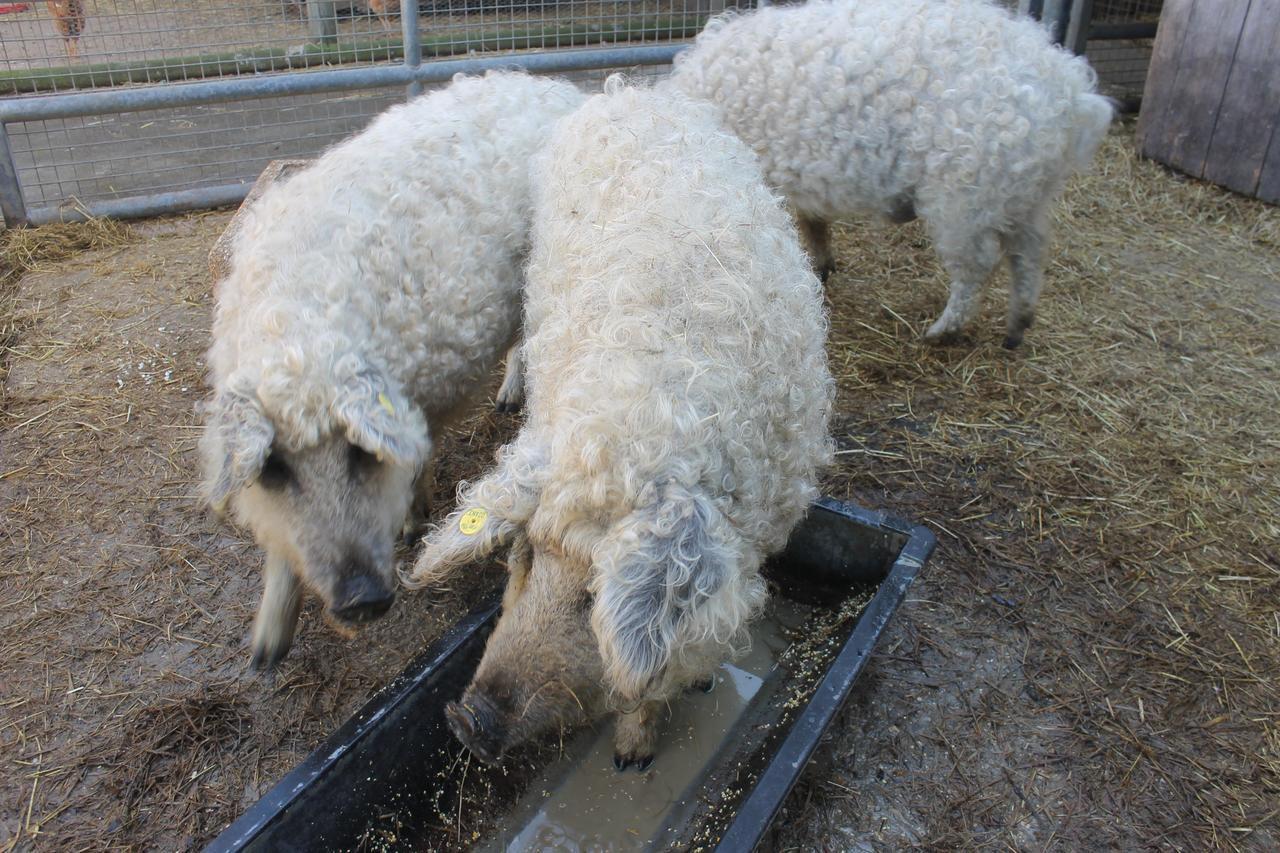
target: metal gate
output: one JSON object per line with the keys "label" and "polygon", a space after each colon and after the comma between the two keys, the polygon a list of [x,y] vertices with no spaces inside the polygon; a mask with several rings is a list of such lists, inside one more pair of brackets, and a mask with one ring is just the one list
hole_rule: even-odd
{"label": "metal gate", "polygon": [[[6,226],[99,216],[136,217],[238,203],[267,161],[308,156],[357,131],[387,106],[456,74],[506,66],[589,79],[621,67],[659,73],[712,16],[725,8],[764,5],[766,0],[225,0],[38,0],[0,4],[0,206]],[[1090,55],[1109,93],[1134,102],[1139,97],[1162,0],[998,0],[1040,18],[1067,46]]]}
{"label": "metal gate", "polygon": [[1018,0],[1019,11],[1041,20],[1049,28],[1055,40],[1077,53],[1086,55],[1097,72],[1104,93],[1116,98],[1125,112],[1136,112],[1140,104],[1163,0]]}
{"label": "metal gate", "polygon": [[458,73],[519,66],[532,72],[601,77],[609,69],[656,69],[668,64],[726,0],[360,0],[63,0],[0,5],[0,206],[7,226],[98,216],[135,217],[237,203],[266,163],[277,158],[310,156],[359,129],[389,105]]}

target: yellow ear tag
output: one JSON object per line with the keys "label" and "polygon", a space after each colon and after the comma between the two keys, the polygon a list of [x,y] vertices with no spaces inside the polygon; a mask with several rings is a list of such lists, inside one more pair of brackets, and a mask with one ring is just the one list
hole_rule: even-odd
{"label": "yellow ear tag", "polygon": [[484,525],[487,519],[487,511],[482,508],[472,508],[465,511],[462,515],[458,524],[460,532],[465,535],[470,536],[475,535]]}
{"label": "yellow ear tag", "polygon": [[388,415],[394,415],[395,411],[394,407],[389,397],[383,392],[379,392],[377,396],[378,402]]}

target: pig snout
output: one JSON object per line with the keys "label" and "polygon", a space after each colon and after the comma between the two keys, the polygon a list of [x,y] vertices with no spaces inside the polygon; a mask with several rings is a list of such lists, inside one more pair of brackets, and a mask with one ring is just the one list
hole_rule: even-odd
{"label": "pig snout", "polygon": [[446,719],[450,730],[456,738],[483,762],[490,765],[500,762],[505,745],[505,727],[500,720],[500,716],[492,704],[479,695],[466,696],[459,702],[449,702],[445,708]]}
{"label": "pig snout", "polygon": [[351,624],[363,624],[374,620],[384,615],[392,605],[396,594],[379,578],[366,573],[348,575],[339,583],[334,601],[330,608],[331,613],[341,621]]}

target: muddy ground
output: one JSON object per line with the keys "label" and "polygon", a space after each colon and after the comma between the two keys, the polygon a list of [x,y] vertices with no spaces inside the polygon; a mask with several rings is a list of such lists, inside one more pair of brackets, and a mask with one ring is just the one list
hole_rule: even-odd
{"label": "muddy ground", "polygon": [[[779,822],[771,846],[784,850],[1173,848],[1275,849],[1280,843],[1280,630],[1277,510],[1280,506],[1280,218],[1276,210],[1185,179],[1132,157],[1130,128],[1119,129],[1102,152],[1099,173],[1073,183],[1063,204],[1039,323],[1018,352],[1002,350],[1003,274],[969,340],[940,350],[921,345],[918,334],[941,308],[946,286],[919,227],[845,226],[838,237],[841,270],[830,284],[832,366],[841,384],[834,429],[841,449],[825,490],[932,526],[941,545]],[[309,604],[294,650],[273,678],[248,673],[245,637],[257,599],[259,556],[243,537],[196,506],[194,449],[211,306],[204,255],[229,217],[226,212],[150,221],[65,259],[42,262],[0,290],[0,749],[0,849],[190,849],[212,838],[498,579],[479,573],[444,600],[409,595],[355,642],[336,636]],[[445,509],[453,483],[482,469],[515,420],[483,411],[446,440],[439,502]]]}

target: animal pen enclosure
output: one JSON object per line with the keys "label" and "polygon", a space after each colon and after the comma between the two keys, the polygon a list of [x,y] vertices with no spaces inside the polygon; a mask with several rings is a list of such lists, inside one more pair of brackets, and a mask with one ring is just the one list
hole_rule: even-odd
{"label": "animal pen enclosure", "polygon": [[[927,522],[941,543],[779,820],[778,849],[1141,849],[1155,840],[1183,850],[1269,850],[1280,844],[1280,758],[1273,673],[1280,671],[1280,556],[1277,551],[1280,319],[1280,210],[1137,159],[1128,122],[1117,125],[1090,174],[1071,180],[1056,216],[1041,325],[1018,352],[1001,349],[999,282],[989,289],[982,326],[971,346],[927,348],[917,340],[948,287],[919,222],[889,229],[859,222],[836,229],[828,353],[839,391],[831,428],[839,450],[822,492]],[[246,635],[260,591],[261,552],[196,504],[196,443],[213,301],[205,258],[232,215],[220,210],[123,225],[106,221],[6,231],[0,243],[0,654],[0,850],[198,849],[249,807],[499,582],[498,569],[467,572],[447,596],[409,595],[353,642],[326,628],[319,607],[305,607],[297,646],[274,679],[247,673]],[[456,481],[478,476],[517,423],[487,407],[441,438],[436,506],[449,510]],[[475,797],[475,766],[456,768]]]}
{"label": "animal pen enclosure", "polygon": [[1102,92],[1117,100],[1124,111],[1135,112],[1140,101],[1164,0],[1018,0],[1019,11],[1038,19],[1049,29],[1056,41],[1087,57],[1098,74]]}
{"label": "animal pen enclosure", "polygon": [[[942,544],[779,820],[775,846],[790,849],[1280,849],[1280,754],[1274,674],[1280,670],[1279,500],[1280,211],[1135,157],[1131,122],[1118,122],[1090,174],[1073,178],[1058,209],[1041,326],[1020,352],[1002,350],[995,320],[1000,287],[993,287],[973,346],[930,349],[917,340],[948,286],[919,223],[888,229],[856,222],[837,228],[828,353],[840,389],[831,431],[839,449],[822,491],[924,521]],[[497,573],[468,574],[444,599],[410,596],[354,643],[326,629],[316,606],[304,609],[299,646],[274,679],[245,673],[245,635],[260,586],[257,549],[196,506],[196,441],[213,299],[205,259],[231,213],[214,211],[124,225],[107,221],[7,231],[0,239],[0,760],[0,849],[199,849],[252,804],[477,599],[494,591]],[[319,71],[296,57],[260,81],[392,72],[380,89],[306,92],[125,113],[18,121],[9,128],[32,209],[55,209],[72,196],[94,205],[229,185],[268,159],[314,152],[405,95],[404,58],[363,56]],[[190,77],[148,88],[143,64],[201,55],[201,47],[95,59],[94,33],[112,4],[98,0],[78,45],[77,69],[117,61],[137,67],[132,91],[160,98],[179,86],[240,84],[249,66],[187,63]],[[486,408],[443,437],[437,505],[448,507],[456,481],[476,477],[515,424]],[[282,37],[260,23],[217,38],[241,55],[263,38],[284,52],[311,39],[293,4],[256,4],[292,30]],[[41,4],[31,4],[32,64],[66,66],[64,43]],[[128,92],[74,78],[52,81],[58,104]],[[383,28],[381,18],[338,11],[337,33]],[[283,141],[242,141],[277,122]],[[225,128],[199,124],[212,109],[228,112]],[[29,160],[32,132],[52,160]],[[679,43],[648,40],[638,47],[662,52]],[[19,104],[48,94],[7,92]],[[424,52],[433,15],[423,10]]]}
{"label": "animal pen enclosure", "polygon": [[440,0],[420,4],[375,2],[224,0],[208,5],[173,0],[120,0],[86,3],[79,39],[64,39],[42,3],[0,18],[4,55],[0,83],[0,125],[0,196],[7,224],[38,223],[90,214],[132,216],[233,203],[243,197],[248,183],[272,159],[311,155],[360,128],[372,117],[416,88],[449,80],[455,73],[519,64],[535,72],[568,73],[666,64],[712,13],[726,8],[723,0],[655,0],[651,2],[538,2],[534,0]]}
{"label": "animal pen enclosure", "polygon": [[[73,0],[61,16],[40,3],[22,4],[0,18],[0,202],[7,225],[82,218],[85,214],[130,217],[237,203],[260,170],[272,159],[310,156],[361,128],[370,118],[405,97],[407,88],[445,81],[459,71],[473,72],[518,62],[533,71],[598,73],[613,68],[662,68],[698,31],[710,15],[729,7],[752,7],[755,0],[437,0],[415,3],[380,0],[229,0],[197,4],[175,0]],[[1134,100],[1140,91],[1160,0],[1075,0],[1070,15],[1087,36],[1075,47],[1088,52],[1110,94]],[[1055,0],[1022,0],[1024,9],[1038,15],[1052,7]]]}

